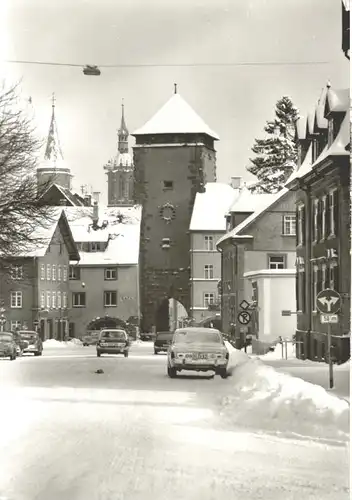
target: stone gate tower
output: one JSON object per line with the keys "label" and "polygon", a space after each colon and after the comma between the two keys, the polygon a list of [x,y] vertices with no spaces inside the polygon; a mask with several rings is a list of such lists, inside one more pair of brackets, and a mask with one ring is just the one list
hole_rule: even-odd
{"label": "stone gate tower", "polygon": [[175,84],[175,93],[157,113],[142,127],[132,134],[136,139],[134,150],[134,201],[143,206],[141,229],[140,254],[140,300],[142,320],[142,331],[150,331],[154,325],[161,332],[169,329],[169,320],[168,299],[172,298],[178,300],[190,314],[190,243],[189,226],[196,193],[203,191],[206,182],[214,182],[216,178],[216,154],[213,142],[219,138],[183,99],[178,93]]}

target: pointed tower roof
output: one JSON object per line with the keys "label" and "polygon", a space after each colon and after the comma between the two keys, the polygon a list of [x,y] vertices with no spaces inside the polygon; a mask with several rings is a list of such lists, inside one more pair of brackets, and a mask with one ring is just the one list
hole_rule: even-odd
{"label": "pointed tower roof", "polygon": [[57,127],[55,115],[55,105],[56,99],[54,93],[52,96],[52,114],[49,129],[46,145],[44,160],[50,161],[55,164],[64,160],[63,155],[60,144]]}
{"label": "pointed tower roof", "polygon": [[121,135],[129,135],[129,132],[125,122],[124,109],[124,102],[122,99],[122,103],[121,105],[122,109],[121,120],[120,128],[118,130],[118,134]]}
{"label": "pointed tower roof", "polygon": [[141,135],[168,134],[205,134],[216,140],[219,139],[218,135],[208,127],[205,123],[184,99],[176,91],[172,96],[156,114],[144,125],[133,133],[134,136]]}

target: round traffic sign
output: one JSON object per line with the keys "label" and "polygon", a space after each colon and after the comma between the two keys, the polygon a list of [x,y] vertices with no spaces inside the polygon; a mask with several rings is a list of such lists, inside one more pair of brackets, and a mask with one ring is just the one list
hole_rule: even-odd
{"label": "round traffic sign", "polygon": [[240,324],[245,325],[249,324],[250,320],[251,320],[251,316],[249,312],[245,311],[241,311],[238,315],[238,320]]}
{"label": "round traffic sign", "polygon": [[340,310],[341,306],[341,297],[339,293],[332,289],[327,288],[319,292],[316,297],[316,306],[319,311],[324,314],[336,314]]}

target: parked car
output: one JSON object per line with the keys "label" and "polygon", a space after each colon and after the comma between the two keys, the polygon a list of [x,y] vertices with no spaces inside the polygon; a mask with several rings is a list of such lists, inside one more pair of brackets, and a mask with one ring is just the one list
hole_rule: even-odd
{"label": "parked car", "polygon": [[157,332],[156,337],[154,343],[154,353],[155,355],[159,353],[160,352],[167,352],[173,336],[173,332]]}
{"label": "parked car", "polygon": [[14,335],[12,332],[0,332],[0,357],[8,357],[12,360],[15,360],[17,356],[17,346]]}
{"label": "parked car", "polygon": [[34,331],[25,330],[21,330],[18,332],[20,336],[23,341],[27,342],[27,346],[23,349],[23,353],[32,353],[36,356],[41,356],[43,351],[43,344],[41,339],[38,333]]}
{"label": "parked car", "polygon": [[83,336],[82,339],[83,346],[85,346],[96,345],[99,337],[99,331],[93,331],[95,332],[90,332]]}
{"label": "parked car", "polygon": [[17,356],[21,356],[25,348],[28,347],[28,343],[26,340],[22,339],[20,334],[18,330],[11,332],[13,334],[17,347],[16,352]]}
{"label": "parked car", "polygon": [[184,370],[188,370],[200,372],[209,371],[214,371],[223,378],[228,377],[227,368],[229,360],[229,353],[219,330],[209,328],[191,327],[188,327],[175,330],[172,341],[168,351],[167,368],[167,372],[170,378],[175,378],[178,372]]}
{"label": "parked car", "polygon": [[122,354],[126,357],[128,357],[130,344],[130,341],[126,331],[122,329],[102,329],[99,334],[98,342],[96,346],[97,352],[97,356],[99,357],[103,354]]}

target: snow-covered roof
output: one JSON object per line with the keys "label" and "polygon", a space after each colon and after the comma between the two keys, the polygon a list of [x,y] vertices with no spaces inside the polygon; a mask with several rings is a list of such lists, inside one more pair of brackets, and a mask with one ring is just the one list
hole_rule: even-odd
{"label": "snow-covered roof", "polygon": [[251,236],[243,235],[238,234],[248,227],[255,221],[273,205],[289,192],[288,188],[284,188],[277,193],[269,195],[266,195],[266,203],[259,208],[258,208],[249,216],[241,223],[238,225],[231,231],[218,240],[217,247],[219,244],[227,239],[239,236],[247,238]]}
{"label": "snow-covered roof", "polygon": [[237,196],[234,200],[232,204],[229,209],[229,214],[234,212],[238,213],[242,212],[247,213],[253,213],[257,209],[265,205],[272,195],[266,194],[253,193],[245,186],[240,189],[240,191]]}
{"label": "snow-covered roof", "polygon": [[295,124],[296,132],[296,137],[298,140],[302,140],[306,138],[307,126],[307,120],[305,117],[301,116],[300,116],[296,122]]}
{"label": "snow-covered roof", "polygon": [[342,0],[343,3],[345,7],[346,11],[350,11],[350,0]]}
{"label": "snow-covered roof", "polygon": [[216,140],[219,139],[218,135],[208,127],[208,126],[181,96],[182,95],[176,93],[169,99],[155,115],[140,128],[135,131],[132,135],[176,134],[205,134]]}
{"label": "snow-covered roof", "polygon": [[312,166],[312,168],[319,164],[324,160],[330,156],[350,156],[350,152],[348,150],[348,146],[350,142],[350,130],[349,113],[346,113],[341,125],[340,129],[335,139],[329,148],[327,145]]}
{"label": "snow-covered roof", "polygon": [[196,194],[190,225],[190,231],[214,230],[215,231],[226,231],[226,219],[225,217],[232,202],[236,194],[236,190],[229,185],[222,183],[212,182],[205,185],[205,192]]}
{"label": "snow-covered roof", "polygon": [[130,169],[133,165],[133,158],[131,154],[127,152],[123,153],[119,152],[116,156],[112,158],[108,161],[107,166],[106,164],[103,169],[115,172],[122,169],[120,168],[126,168],[126,167]]}
{"label": "snow-covered roof", "polygon": [[304,160],[298,170],[293,171],[291,175],[287,180],[284,186],[288,186],[294,180],[302,177],[311,171],[312,167],[312,149],[313,147],[311,142],[308,149],[305,157]]}
{"label": "snow-covered roof", "polygon": [[88,252],[80,251],[80,265],[105,265],[106,263],[117,265],[137,264],[139,259],[140,227],[142,208],[141,206],[127,207],[109,207],[98,205],[98,225],[101,229],[94,230],[92,224],[94,207],[65,207],[64,210],[67,216],[74,239],[76,243],[93,242],[99,242],[107,244],[106,251]]}
{"label": "snow-covered roof", "polygon": [[335,89],[329,88],[325,104],[325,116],[331,112],[345,112],[349,109],[350,99],[350,94],[349,89]]}

